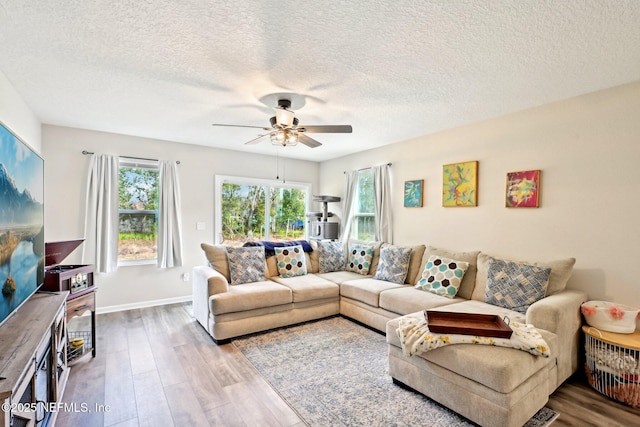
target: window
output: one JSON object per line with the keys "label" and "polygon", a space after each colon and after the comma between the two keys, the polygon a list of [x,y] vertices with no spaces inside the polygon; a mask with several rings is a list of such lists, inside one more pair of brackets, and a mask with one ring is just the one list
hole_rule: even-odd
{"label": "window", "polygon": [[358,172],[358,180],[355,201],[355,214],[351,226],[350,238],[372,242],[375,238],[375,212],[373,180],[373,173],[371,169],[366,169]]}
{"label": "window", "polygon": [[244,178],[216,176],[216,242],[234,246],[240,246],[247,241],[258,240],[283,241],[304,239],[306,235],[306,216],[310,193],[310,184],[290,183],[284,184],[278,181],[260,180]]}
{"label": "window", "polygon": [[121,158],[119,170],[119,227],[118,250],[118,265],[148,263],[156,262],[157,257],[158,194],[159,171],[157,162]]}

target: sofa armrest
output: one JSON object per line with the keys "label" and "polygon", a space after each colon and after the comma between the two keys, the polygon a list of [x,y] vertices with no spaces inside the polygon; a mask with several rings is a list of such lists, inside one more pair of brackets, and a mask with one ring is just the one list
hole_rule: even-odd
{"label": "sofa armrest", "polygon": [[586,293],[578,290],[565,290],[556,294],[543,298],[530,306],[526,314],[526,322],[542,329],[555,333],[558,337],[558,381],[554,388],[558,386],[578,369],[580,346],[580,339],[582,319],[580,312],[580,305],[589,298]]}
{"label": "sofa armrest", "polygon": [[195,266],[192,271],[192,296],[193,314],[197,321],[208,330],[209,308],[209,298],[213,295],[229,291],[229,284],[226,278],[220,273],[209,266]]}

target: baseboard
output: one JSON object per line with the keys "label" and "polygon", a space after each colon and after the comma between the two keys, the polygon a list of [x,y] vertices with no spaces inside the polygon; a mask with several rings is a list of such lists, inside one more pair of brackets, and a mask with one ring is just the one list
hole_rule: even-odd
{"label": "baseboard", "polygon": [[95,310],[97,314],[101,314],[136,309],[156,306],[173,304],[178,303],[188,302],[192,300],[192,295],[187,295],[185,296],[163,299],[143,301],[139,302],[126,304],[109,306],[103,307],[99,307]]}

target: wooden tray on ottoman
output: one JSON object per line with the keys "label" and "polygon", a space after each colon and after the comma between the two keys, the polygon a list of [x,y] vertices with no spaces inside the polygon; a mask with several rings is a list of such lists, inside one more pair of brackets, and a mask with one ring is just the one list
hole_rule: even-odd
{"label": "wooden tray on ottoman", "polygon": [[502,338],[510,338],[512,334],[511,328],[498,315],[490,314],[463,313],[439,311],[425,310],[425,317],[427,318],[429,330],[434,333],[453,334],[469,335]]}

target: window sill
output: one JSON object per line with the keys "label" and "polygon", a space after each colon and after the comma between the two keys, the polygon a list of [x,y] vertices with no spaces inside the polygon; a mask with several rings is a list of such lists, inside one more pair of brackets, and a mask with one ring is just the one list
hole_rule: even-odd
{"label": "window sill", "polygon": [[143,265],[157,265],[157,259],[147,259],[143,260],[130,260],[118,261],[118,267],[138,266]]}

